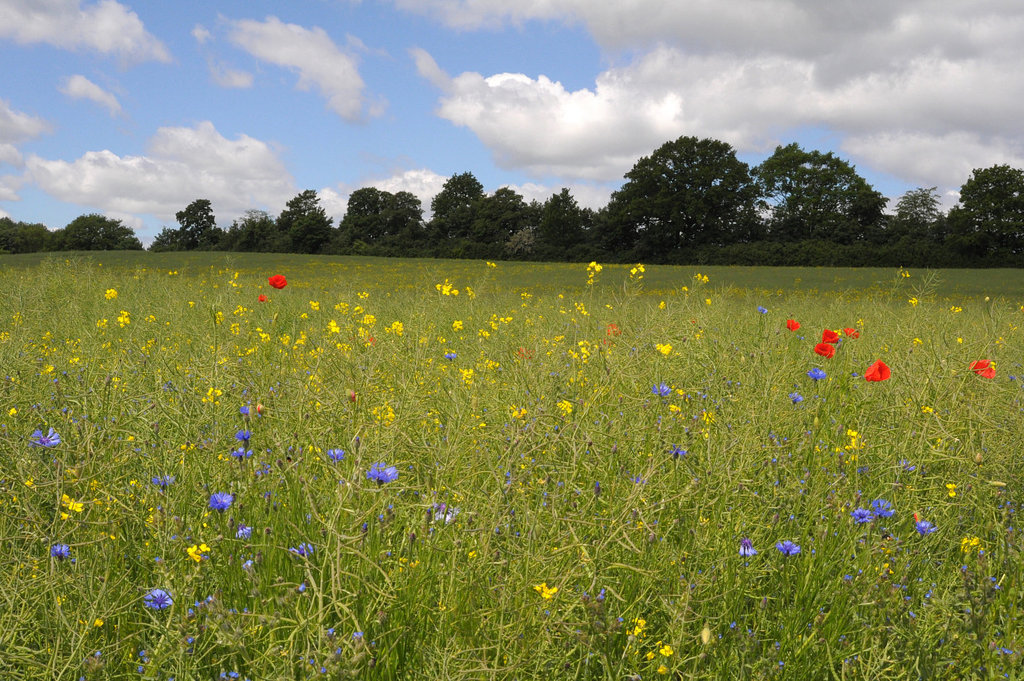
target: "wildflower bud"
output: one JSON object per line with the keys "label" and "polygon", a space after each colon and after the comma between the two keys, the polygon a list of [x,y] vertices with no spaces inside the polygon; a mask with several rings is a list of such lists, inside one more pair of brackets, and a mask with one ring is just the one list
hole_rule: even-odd
{"label": "wildflower bud", "polygon": [[261,402],[256,405],[256,411],[258,415],[262,416],[264,411],[264,407]]}
{"label": "wildflower bud", "polygon": [[975,462],[979,465],[982,463],[983,459],[981,452],[977,452],[974,458]]}
{"label": "wildflower bud", "polygon": [[357,396],[354,390],[349,389],[348,392],[348,398],[350,402],[355,403],[356,401]]}

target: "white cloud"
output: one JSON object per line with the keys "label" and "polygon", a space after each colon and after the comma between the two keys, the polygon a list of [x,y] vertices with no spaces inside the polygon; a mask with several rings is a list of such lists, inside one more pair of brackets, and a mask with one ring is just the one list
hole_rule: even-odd
{"label": "white cloud", "polygon": [[36,137],[49,130],[50,126],[42,119],[12,109],[4,99],[0,99],[0,143],[16,144]]}
{"label": "white cloud", "polygon": [[[358,71],[356,57],[338,47],[321,27],[308,29],[295,24],[285,23],[270,15],[265,21],[239,20],[230,22],[230,41],[260,60],[295,70],[299,76],[297,87],[301,90],[317,89],[327,101],[328,108],[350,122],[360,120],[367,105],[363,92],[364,83]],[[376,105],[371,103],[369,114],[376,114]]]}
{"label": "white cloud", "polygon": [[26,161],[28,178],[55,199],[123,215],[151,215],[163,221],[173,221],[174,214],[198,198],[209,198],[220,221],[229,221],[251,207],[266,206],[277,211],[294,193],[294,184],[274,150],[266,143],[243,134],[232,141],[222,136],[210,122],[202,122],[193,127],[167,127],[159,129],[149,143],[145,156],[120,156],[108,150],[88,152],[74,161],[48,160],[32,154]]}
{"label": "white cloud", "polygon": [[107,109],[111,116],[115,116],[121,112],[121,106],[116,97],[82,75],[77,74],[67,78],[58,90],[64,94],[74,99],[86,99],[94,102]]}
{"label": "white cloud", "polygon": [[193,28],[191,32],[192,37],[196,40],[199,45],[203,45],[213,39],[210,31],[200,24],[196,24]]}
{"label": "white cloud", "polygon": [[98,3],[82,6],[81,0],[0,0],[0,38],[9,38],[20,44],[45,43],[63,49],[92,49],[104,54],[115,54],[128,61],[155,60],[169,63],[171,56],[162,43],[147,31],[138,16],[125,6],[113,0],[102,0]]}
{"label": "white cloud", "polygon": [[2,175],[0,178],[0,201],[14,201],[19,200],[17,189],[23,181],[20,176],[8,175]]}
{"label": "white cloud", "polygon": [[216,84],[226,88],[243,89],[252,87],[254,80],[253,74],[245,71],[232,68],[220,63],[211,60],[208,65],[211,76]]}
{"label": "white cloud", "polygon": [[624,0],[606,3],[582,0],[391,0],[398,7],[430,16],[461,31],[521,24],[528,21],[555,21],[584,27],[604,49],[609,65],[588,88],[569,90],[557,81],[557,64],[550,73],[446,74],[426,51],[410,51],[420,74],[440,90],[438,115],[477,134],[502,167],[526,170],[534,176],[612,180],[662,143],[684,134],[720,138],[747,153],[764,153],[810,129],[824,131],[861,167],[887,172],[913,186],[959,187],[973,168],[999,163],[1018,164],[1024,153],[1019,121],[1024,119],[1024,39],[1024,4],[1000,0],[966,3],[950,0],[866,0],[857,4],[790,0]]}
{"label": "white cloud", "polygon": [[0,165],[4,164],[8,164],[16,167],[20,167],[23,161],[22,155],[14,145],[6,143],[0,143]]}

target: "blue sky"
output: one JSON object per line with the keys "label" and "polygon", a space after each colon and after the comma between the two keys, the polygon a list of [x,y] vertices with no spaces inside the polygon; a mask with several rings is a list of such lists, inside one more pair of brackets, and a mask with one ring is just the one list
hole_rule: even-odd
{"label": "blue sky", "polygon": [[682,134],[730,142],[743,160],[755,165],[778,145],[794,141],[847,158],[878,189],[892,198],[911,188],[937,186],[948,207],[973,168],[1002,163],[1024,168],[1020,120],[1024,109],[1024,3],[927,0],[808,3],[797,0],[627,0],[615,3],[569,0],[312,0],[304,2],[160,2],[68,0],[0,0],[0,214],[59,228],[81,213],[98,212],[125,220],[146,243],[193,199],[209,198],[222,227],[251,207],[278,213],[288,199],[304,189],[316,189],[329,213],[340,220],[350,191],[367,185],[416,193],[426,206],[448,176],[470,170],[490,192],[506,184],[539,201],[566,186],[583,205],[601,207],[637,159]]}

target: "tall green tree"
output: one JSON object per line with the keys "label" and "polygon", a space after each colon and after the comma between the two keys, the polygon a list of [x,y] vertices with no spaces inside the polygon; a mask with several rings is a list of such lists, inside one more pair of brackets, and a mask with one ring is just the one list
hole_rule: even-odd
{"label": "tall green tree", "polygon": [[997,165],[987,168],[974,170],[971,177],[961,186],[959,203],[950,211],[949,218],[952,245],[970,260],[964,264],[980,265],[1004,263],[1018,264],[1024,252],[1024,171],[1007,165]]}
{"label": "tall green tree", "polygon": [[222,238],[221,247],[224,250],[246,252],[275,252],[286,251],[290,244],[288,239],[282,239],[277,229],[275,219],[265,211],[252,209],[247,211],[240,217],[235,220]]}
{"label": "tall green tree", "polygon": [[572,260],[576,258],[578,247],[583,243],[586,236],[585,214],[568,188],[562,188],[560,192],[554,194],[547,199],[543,205],[535,234],[536,240],[535,249],[538,257],[547,260]]}
{"label": "tall green tree", "polygon": [[60,238],[61,248],[68,250],[142,250],[142,244],[131,228],[124,225],[120,220],[93,213],[80,216],[71,221],[56,238]]}
{"label": "tall green tree", "polygon": [[513,235],[528,225],[530,220],[529,208],[525,201],[524,197],[509,187],[503,187],[496,190],[493,194],[477,199],[475,206],[473,223],[468,238],[476,246],[472,257],[499,258],[503,256],[506,244]]}
{"label": "tall green tree", "polygon": [[485,195],[482,185],[471,172],[464,172],[447,179],[439,193],[432,198],[431,206],[432,216],[429,227],[429,234],[435,248],[440,253],[457,251],[471,239],[473,225],[480,202]]}
{"label": "tall green tree", "polygon": [[626,182],[612,197],[600,224],[605,249],[616,253],[631,245],[634,258],[665,263],[688,258],[687,252],[697,247],[709,247],[746,239],[756,221],[758,190],[747,165],[738,159],[731,145],[718,140],[684,136],[660,146],[651,156],[641,158],[625,176]]}
{"label": "tall green tree", "polygon": [[769,206],[769,234],[774,241],[796,241],[818,239],[840,243],[853,243],[874,238],[882,222],[886,198],[857,173],[853,166],[830,152],[804,151],[796,142],[784,147],[780,146],[754,172]]}
{"label": "tall green tree", "polygon": [[196,199],[183,210],[176,213],[175,217],[180,226],[177,237],[180,245],[179,250],[212,250],[217,248],[224,233],[217,226],[211,203],[208,199]]}
{"label": "tall green tree", "polygon": [[314,254],[322,252],[334,235],[333,220],[327,216],[326,212],[320,205],[319,198],[315,190],[308,189],[302,192],[288,202],[285,209],[279,216],[277,222],[278,230],[289,235],[292,252]]}

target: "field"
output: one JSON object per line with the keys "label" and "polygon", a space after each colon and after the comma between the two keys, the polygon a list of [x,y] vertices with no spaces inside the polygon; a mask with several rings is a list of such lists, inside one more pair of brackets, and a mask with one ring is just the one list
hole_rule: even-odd
{"label": "field", "polygon": [[1021,541],[1016,525],[1024,432],[1024,281],[1019,272],[635,267],[257,255],[109,253],[0,258],[0,679],[296,679],[1017,678],[1024,653]]}

